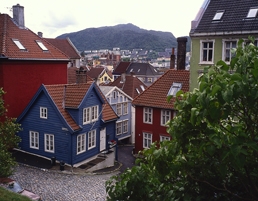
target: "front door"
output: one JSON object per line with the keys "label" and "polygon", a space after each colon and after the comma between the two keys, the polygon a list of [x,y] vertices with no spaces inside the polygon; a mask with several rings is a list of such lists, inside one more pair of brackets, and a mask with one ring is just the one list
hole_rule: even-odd
{"label": "front door", "polygon": [[106,128],[102,128],[104,129],[101,129],[100,134],[100,152],[104,150],[106,150]]}

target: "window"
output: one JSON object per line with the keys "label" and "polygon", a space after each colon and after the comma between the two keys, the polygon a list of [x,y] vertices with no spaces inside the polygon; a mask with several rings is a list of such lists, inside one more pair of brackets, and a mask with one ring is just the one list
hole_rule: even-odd
{"label": "window", "polygon": [[113,99],[116,99],[117,95],[116,96],[116,91],[113,91]]}
{"label": "window", "polygon": [[147,78],[147,82],[152,82],[152,78]]}
{"label": "window", "polygon": [[117,115],[120,116],[122,115],[122,104],[120,103],[118,104],[117,105]]}
{"label": "window", "polygon": [[230,62],[231,60],[235,55],[234,51],[233,53],[233,48],[236,48],[237,44],[237,41],[224,41],[223,44],[223,60],[226,62]]}
{"label": "window", "polygon": [[255,18],[257,16],[258,8],[250,8],[250,9],[247,15],[247,18]]}
{"label": "window", "polygon": [[26,49],[21,43],[18,39],[12,39],[13,41],[20,50],[26,50]]}
{"label": "window", "polygon": [[167,95],[170,96],[168,95],[176,96],[176,94],[180,89],[181,91],[182,85],[182,83],[178,83],[174,82],[173,83]]}
{"label": "window", "polygon": [[201,50],[200,59],[200,63],[213,63],[214,46],[214,41],[201,41]]}
{"label": "window", "polygon": [[85,138],[86,135],[85,134],[81,134],[77,136],[77,154],[78,154],[82,153],[86,151],[85,144],[86,143]]}
{"label": "window", "polygon": [[140,94],[140,92],[138,88],[136,88],[137,93]]}
{"label": "window", "polygon": [[93,107],[84,108],[83,113],[83,124],[85,124],[97,121],[98,119],[98,106],[91,106]]}
{"label": "window", "polygon": [[123,113],[124,115],[128,114],[128,103],[126,102],[124,103],[123,104]]}
{"label": "window", "polygon": [[143,133],[143,148],[150,148],[150,146],[152,143],[152,134],[148,133]]}
{"label": "window", "polygon": [[221,20],[222,17],[224,13],[224,11],[217,11],[213,19],[214,20]]}
{"label": "window", "polygon": [[144,108],[144,121],[143,119],[144,123],[146,123],[152,124],[152,108]]}
{"label": "window", "polygon": [[166,136],[164,136],[160,135],[160,141],[170,140],[170,137]]}
{"label": "window", "polygon": [[128,131],[128,120],[124,120],[123,123],[123,133],[127,133]]}
{"label": "window", "polygon": [[39,149],[39,133],[38,132],[30,131],[30,148],[37,149]]}
{"label": "window", "polygon": [[143,92],[145,89],[143,85],[142,85],[140,85],[140,86]]}
{"label": "window", "polygon": [[88,149],[92,149],[92,148],[96,147],[96,130],[91,130],[93,131],[88,132]]}
{"label": "window", "polygon": [[46,152],[50,152],[54,153],[54,135],[50,134],[45,134],[45,150]]}
{"label": "window", "polygon": [[171,111],[167,110],[161,110],[161,125],[164,126],[165,126],[167,122],[171,119]]}
{"label": "window", "polygon": [[122,122],[117,122],[116,125],[116,134],[118,135],[122,134]]}
{"label": "window", "polygon": [[45,107],[40,107],[40,118],[47,119],[47,108]]}
{"label": "window", "polygon": [[36,41],[36,42],[43,51],[48,51],[48,50],[45,46],[41,41]]}

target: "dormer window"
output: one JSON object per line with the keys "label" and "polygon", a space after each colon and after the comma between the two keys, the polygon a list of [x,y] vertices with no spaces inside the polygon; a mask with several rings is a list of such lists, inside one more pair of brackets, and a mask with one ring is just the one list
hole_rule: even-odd
{"label": "dormer window", "polygon": [[218,21],[216,20],[221,20],[222,17],[224,13],[224,11],[220,11],[222,10],[218,11],[217,11],[213,19],[213,20]]}
{"label": "dormer window", "polygon": [[173,82],[173,84],[170,89],[168,93],[168,97],[169,95],[176,96],[176,94],[180,89],[181,91],[182,85],[182,83],[179,83]]}
{"label": "dormer window", "polygon": [[36,42],[43,51],[48,51],[48,50],[44,44],[40,41],[36,41]]}
{"label": "dormer window", "polygon": [[255,18],[257,15],[258,8],[250,8],[248,14],[247,13],[247,18]]}
{"label": "dormer window", "polygon": [[21,43],[18,39],[12,39],[13,41],[17,46],[20,50],[26,50],[26,49]]}

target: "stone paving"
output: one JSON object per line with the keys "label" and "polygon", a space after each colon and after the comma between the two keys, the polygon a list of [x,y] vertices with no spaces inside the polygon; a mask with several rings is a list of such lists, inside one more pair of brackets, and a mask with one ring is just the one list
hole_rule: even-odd
{"label": "stone paving", "polygon": [[105,182],[113,175],[117,174],[118,172],[97,175],[91,174],[75,174],[67,173],[60,171],[51,171],[22,165],[18,165],[14,174],[10,178],[17,181],[22,187],[31,191],[41,196],[43,201],[105,201],[106,199]]}

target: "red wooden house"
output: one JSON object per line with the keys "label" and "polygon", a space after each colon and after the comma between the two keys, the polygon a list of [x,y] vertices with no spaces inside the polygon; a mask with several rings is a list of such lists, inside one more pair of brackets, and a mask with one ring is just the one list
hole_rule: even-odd
{"label": "red wooden house", "polygon": [[[177,56],[177,69],[174,68],[174,63],[175,59],[174,55],[171,55],[171,68],[143,92],[135,98],[132,103],[135,107],[135,152],[137,153],[145,148],[149,148],[152,142],[159,142],[165,140],[170,140],[170,135],[166,132],[167,128],[166,123],[176,115],[174,108],[175,97],[174,99],[173,97],[169,103],[166,98],[170,95],[175,95],[177,91],[181,90],[185,92],[189,91],[189,80],[190,74],[188,70],[184,70],[185,66],[185,51],[178,51],[182,54]],[[185,39],[178,38],[178,44],[179,48],[185,49]],[[179,41],[184,43],[181,45]]]}
{"label": "red wooden house", "polygon": [[6,14],[0,14],[0,86],[6,93],[4,97],[5,104],[8,110],[7,116],[12,117],[18,117],[24,109],[38,89],[43,84],[47,85],[54,84],[67,84],[67,63],[70,61],[66,54],[62,52],[57,48],[39,36],[26,27],[24,21],[24,8],[18,4],[13,7],[13,18]]}
{"label": "red wooden house", "polygon": [[175,93],[181,88],[184,92],[189,91],[189,71],[183,70],[178,70],[170,69],[155,82],[142,93],[133,100],[133,105],[135,105],[136,122],[135,131],[135,149],[136,153],[139,151],[149,147],[152,142],[156,141],[169,140],[170,136],[166,131],[167,127],[166,122],[173,118],[175,114],[174,105],[174,100],[173,98],[169,104],[167,101],[167,95]]}

